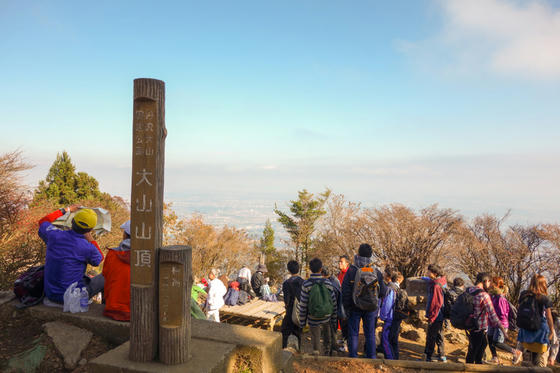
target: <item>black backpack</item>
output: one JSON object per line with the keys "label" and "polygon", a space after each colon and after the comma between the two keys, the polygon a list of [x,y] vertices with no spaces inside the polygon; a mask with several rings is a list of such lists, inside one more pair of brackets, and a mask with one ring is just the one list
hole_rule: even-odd
{"label": "black backpack", "polygon": [[238,305],[242,305],[247,303],[251,300],[248,292],[243,290],[239,290],[239,293],[237,303]]}
{"label": "black backpack", "polygon": [[362,268],[355,266],[356,270],[352,294],[352,298],[355,305],[358,309],[369,312],[375,311],[378,309],[379,287],[376,270],[374,266],[371,264]]}
{"label": "black backpack", "polygon": [[513,331],[517,330],[517,310],[515,306],[508,300],[509,307],[508,320],[509,325],[509,329]]}
{"label": "black backpack", "polygon": [[248,293],[250,293],[251,287],[250,283],[248,282],[250,281],[245,278],[241,278],[239,276],[236,280],[239,284],[239,290],[242,290]]}
{"label": "black backpack", "polygon": [[17,297],[21,304],[16,307],[21,308],[29,307],[40,303],[43,299],[44,295],[44,265],[31,268],[24,273],[15,281],[13,290],[16,297]]}
{"label": "black backpack", "polygon": [[450,320],[453,327],[463,330],[478,330],[479,328],[477,319],[474,313],[474,297],[484,290],[482,289],[478,289],[471,293],[467,290],[460,294],[455,302],[451,307],[450,314]]}
{"label": "black backpack", "polygon": [[443,317],[447,319],[450,319],[451,315],[451,310],[458,297],[457,293],[448,289],[447,287],[443,287],[441,284],[437,283],[436,284],[441,287],[444,299],[443,305],[442,307]]}
{"label": "black backpack", "polygon": [[542,315],[539,311],[539,307],[536,296],[530,292],[526,292],[521,295],[517,312],[517,316],[516,323],[517,327],[524,329],[528,331],[536,331],[540,329],[542,321]]}
{"label": "black backpack", "polygon": [[408,296],[407,291],[399,287],[395,289],[391,286],[395,290],[396,296],[394,305],[394,309],[393,320],[403,320],[408,318],[410,314],[410,310]]}

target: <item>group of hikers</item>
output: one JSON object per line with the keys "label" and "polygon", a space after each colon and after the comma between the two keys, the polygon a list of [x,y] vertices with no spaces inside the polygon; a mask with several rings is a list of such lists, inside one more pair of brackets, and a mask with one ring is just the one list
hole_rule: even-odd
{"label": "group of hikers", "polygon": [[[276,294],[272,294],[268,282],[266,265],[260,264],[253,275],[245,265],[239,272],[234,282],[220,277],[216,268],[208,272],[208,281],[202,280],[199,286],[207,291],[207,297],[203,307],[207,319],[219,322],[219,309],[225,305],[244,304],[254,297],[274,301],[282,295],[286,310],[281,329],[283,348],[287,347],[290,336],[296,336],[300,349],[304,327],[309,327],[314,354],[331,355],[335,350],[348,352],[348,357],[357,357],[360,323],[365,337],[364,351],[366,358],[376,358],[376,352],[382,352],[386,359],[399,359],[399,336],[402,322],[411,315],[407,293],[401,286],[405,278],[394,266],[388,266],[382,272],[374,260],[371,246],[366,243],[360,245],[352,263],[348,256],[340,256],[338,263],[339,272],[337,276],[330,273],[319,258],[313,258],[308,264],[311,274],[307,280],[299,276],[300,264],[292,259],[286,264],[289,275]],[[528,289],[522,292],[516,309],[506,298],[508,289],[503,279],[484,272],[477,275],[473,286],[466,287],[463,278],[455,278],[452,285],[448,285],[442,269],[438,265],[430,264],[423,279],[427,283],[426,316],[428,325],[423,361],[446,361],[443,331],[449,320],[454,327],[465,330],[469,341],[466,363],[483,364],[487,345],[493,354],[490,362],[499,363],[497,348],[511,353],[513,364],[519,363],[525,351],[530,352],[532,363],[538,366],[553,365],[557,355],[560,321],[557,310],[553,310],[545,277],[537,273],[532,277]],[[44,304],[51,306],[62,306],[66,289],[76,281],[80,288],[85,287],[90,297],[102,291],[105,305],[104,316],[127,322],[130,318],[130,220],[121,226],[123,233],[122,240],[117,247],[108,249],[102,274],[92,277],[85,275],[87,265],[97,266],[105,259],[91,232],[97,222],[97,215],[90,209],[80,209],[78,205],[71,205],[48,214],[39,221],[39,235],[47,245],[44,273]],[[59,230],[51,222],[68,212],[75,212],[71,230]],[[507,344],[508,330],[517,326],[519,330],[515,348]],[[380,345],[376,346],[375,333],[379,320],[383,322]],[[336,338],[338,329],[343,337],[340,341]]]}
{"label": "group of hikers", "polygon": [[[286,267],[292,276],[282,284],[286,313],[282,325],[283,347],[286,348],[292,335],[296,337],[300,348],[304,327],[308,325],[314,355],[332,355],[335,350],[347,351],[349,357],[358,357],[358,339],[361,321],[365,340],[364,353],[367,358],[376,358],[377,352],[383,353],[385,359],[399,359],[399,337],[402,321],[408,318],[413,311],[409,305],[407,292],[401,286],[405,277],[394,267],[388,266],[382,271],[374,264],[371,245],[361,244],[352,264],[347,255],[339,256],[339,276],[330,276],[319,258],[313,258],[309,263],[310,276],[306,281],[299,276],[299,263],[291,260]],[[426,282],[426,312],[427,330],[425,347],[422,360],[447,362],[443,332],[449,322],[456,328],[464,330],[469,340],[465,358],[466,363],[482,364],[486,362],[500,365],[497,349],[511,353],[512,364],[519,364],[525,352],[530,353],[530,363],[540,367],[554,365],[559,349],[560,318],[548,295],[546,278],[538,273],[532,277],[528,289],[520,293],[518,310],[506,298],[508,290],[502,278],[485,272],[478,273],[472,286],[466,287],[464,279],[460,277],[455,278],[452,285],[448,285],[442,269],[437,264],[429,264],[422,280]],[[516,348],[507,344],[508,329],[518,330]],[[383,322],[380,345],[376,346],[375,332],[379,319]],[[488,346],[492,354],[491,360],[486,361],[485,351]],[[341,330],[342,340],[336,341],[337,329]]]}

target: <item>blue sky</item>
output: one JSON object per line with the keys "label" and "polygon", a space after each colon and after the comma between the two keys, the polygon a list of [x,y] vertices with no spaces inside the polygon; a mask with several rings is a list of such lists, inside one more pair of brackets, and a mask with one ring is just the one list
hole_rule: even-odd
{"label": "blue sky", "polygon": [[228,193],[247,197],[262,193],[282,203],[304,187],[316,192],[326,187],[369,205],[400,202],[416,207],[436,202],[471,215],[485,212],[502,213],[509,207],[519,221],[558,221],[560,113],[560,1],[451,0],[447,1],[303,1],[129,2],[21,2],[0,0],[0,113],[0,152],[21,149],[28,160],[36,166],[25,179],[32,185],[44,177],[57,152],[67,150],[79,169],[96,177],[106,192],[127,196],[130,187],[132,80],[142,76],[166,81],[166,120],[169,135],[166,144],[166,194],[170,199],[187,194],[205,194],[211,198]]}

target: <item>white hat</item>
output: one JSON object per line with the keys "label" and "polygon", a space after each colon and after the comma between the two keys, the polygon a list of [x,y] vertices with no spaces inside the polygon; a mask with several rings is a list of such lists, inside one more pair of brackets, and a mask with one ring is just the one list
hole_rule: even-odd
{"label": "white hat", "polygon": [[125,231],[129,236],[131,236],[130,229],[130,220],[128,220],[119,227]]}

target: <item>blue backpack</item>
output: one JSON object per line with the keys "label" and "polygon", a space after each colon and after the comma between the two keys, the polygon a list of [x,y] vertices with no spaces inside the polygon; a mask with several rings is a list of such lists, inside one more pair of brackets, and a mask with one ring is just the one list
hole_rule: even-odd
{"label": "blue backpack", "polygon": [[234,288],[229,288],[225,296],[224,297],[224,301],[226,305],[233,306],[237,305],[239,298],[239,290],[233,289]]}

